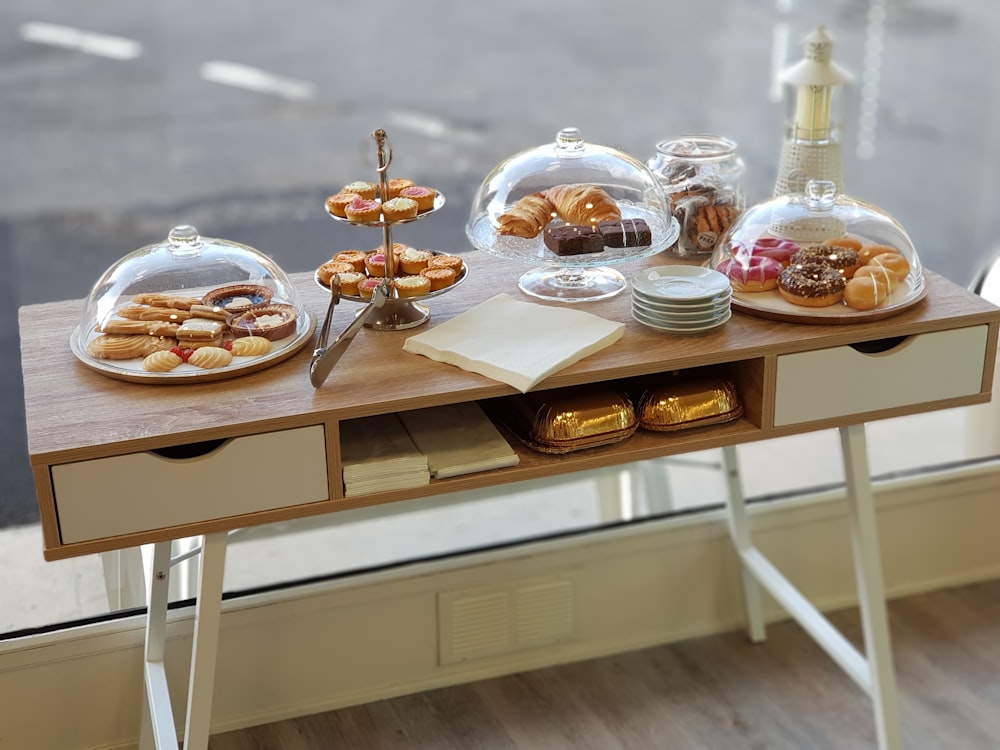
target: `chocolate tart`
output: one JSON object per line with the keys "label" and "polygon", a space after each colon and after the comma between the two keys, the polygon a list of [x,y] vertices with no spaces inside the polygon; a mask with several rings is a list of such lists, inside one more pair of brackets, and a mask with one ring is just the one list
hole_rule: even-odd
{"label": "chocolate tart", "polygon": [[222,308],[228,313],[234,314],[244,312],[253,308],[269,304],[273,295],[272,290],[265,286],[253,284],[235,284],[217,288],[204,295],[202,301],[205,305]]}
{"label": "chocolate tart", "polygon": [[272,341],[280,340],[289,336],[295,331],[297,323],[298,313],[294,306],[285,304],[271,304],[254,307],[250,310],[232,316],[229,320],[230,330],[235,337],[256,336],[261,336]]}

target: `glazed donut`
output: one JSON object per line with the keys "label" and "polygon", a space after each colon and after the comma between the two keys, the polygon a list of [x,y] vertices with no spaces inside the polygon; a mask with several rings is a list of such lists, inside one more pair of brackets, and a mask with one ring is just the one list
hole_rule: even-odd
{"label": "glazed donut", "polygon": [[860,254],[863,246],[862,241],[856,238],[844,235],[844,236],[827,240],[822,244],[851,249]]}
{"label": "glazed donut", "polygon": [[785,300],[796,305],[810,307],[824,307],[832,305],[842,300],[846,281],[841,273],[829,265],[818,262],[810,263],[794,263],[780,273],[778,280],[778,291]]}
{"label": "glazed donut", "polygon": [[908,261],[899,252],[886,252],[873,257],[867,265],[871,265],[881,268],[895,277],[897,281],[902,281],[909,273],[910,267]]}
{"label": "glazed donut", "polygon": [[854,278],[870,277],[874,279],[884,287],[887,294],[892,292],[896,287],[898,282],[895,276],[882,266],[870,264],[861,267],[855,273]]}
{"label": "glazed donut", "polygon": [[792,256],[790,265],[809,263],[822,263],[835,269],[847,279],[851,278],[861,264],[857,252],[852,249],[824,244],[803,248]]}
{"label": "glazed donut", "polygon": [[754,256],[748,257],[744,256],[737,258],[731,258],[720,263],[716,269],[727,276],[733,289],[738,292],[757,292],[773,290],[777,285],[777,279],[783,268],[782,264],[778,261],[767,257]]}
{"label": "glazed donut", "polygon": [[866,265],[875,257],[881,254],[888,253],[900,253],[897,249],[891,246],[880,244],[864,245],[859,252],[859,258],[862,265]]}
{"label": "glazed donut", "polygon": [[874,309],[886,301],[889,295],[888,289],[883,280],[871,275],[856,275],[846,283],[843,293],[843,299],[846,305],[853,309],[865,311]]}
{"label": "glazed donut", "polygon": [[754,244],[750,251],[750,255],[754,257],[764,257],[773,259],[778,261],[785,267],[789,264],[791,256],[799,250],[799,244],[786,239],[771,237],[761,237]]}

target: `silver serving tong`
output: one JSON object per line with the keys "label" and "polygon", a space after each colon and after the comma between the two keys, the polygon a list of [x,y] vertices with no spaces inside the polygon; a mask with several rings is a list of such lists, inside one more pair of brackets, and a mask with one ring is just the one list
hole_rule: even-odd
{"label": "silver serving tong", "polygon": [[375,288],[371,301],[359,311],[353,320],[330,345],[327,344],[331,321],[341,295],[339,278],[335,273],[330,281],[331,299],[320,334],[317,347],[313,353],[310,368],[310,380],[315,389],[320,387],[325,381],[336,363],[372,313],[383,306],[388,298],[388,282],[384,280]]}

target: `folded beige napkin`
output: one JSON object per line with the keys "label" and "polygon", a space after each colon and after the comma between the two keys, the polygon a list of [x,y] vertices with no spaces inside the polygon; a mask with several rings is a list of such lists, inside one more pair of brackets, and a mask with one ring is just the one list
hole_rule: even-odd
{"label": "folded beige napkin", "polygon": [[502,293],[425,332],[408,338],[402,346],[405,350],[504,382],[524,393],[551,374],[612,344],[622,336],[625,326],[576,309],[548,306],[520,301]]}
{"label": "folded beige napkin", "polygon": [[418,450],[426,456],[431,476],[439,479],[518,465],[520,458],[476,402],[438,406],[402,412],[398,415]]}
{"label": "folded beige napkin", "polygon": [[430,476],[427,459],[417,448],[397,414],[387,414],[349,420],[341,424],[341,447],[345,496],[351,496],[373,492],[429,485]]}

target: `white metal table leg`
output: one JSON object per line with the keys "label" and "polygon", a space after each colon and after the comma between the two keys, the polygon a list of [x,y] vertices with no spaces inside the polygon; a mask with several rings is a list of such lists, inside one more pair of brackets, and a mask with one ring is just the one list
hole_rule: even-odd
{"label": "white metal table leg", "polygon": [[227,543],[227,532],[219,532],[204,536],[198,579],[198,595],[196,603],[184,744],[185,750],[207,750],[208,744],[215,675],[215,667],[220,621],[224,567]]}
{"label": "white metal table leg", "polygon": [[896,688],[874,507],[870,483],[864,424],[840,428],[847,494],[847,501],[860,609],[866,652],[870,673],[870,695],[874,705],[878,745],[881,750],[896,750],[901,747],[901,741]]}
{"label": "white metal table leg", "polygon": [[[208,745],[215,672],[227,536],[225,531],[203,537],[196,600],[184,741],[184,750],[207,750]],[[169,598],[171,542],[155,544],[150,575],[144,670],[144,697],[139,746],[140,750],[176,750],[178,746],[164,664],[167,607]]]}
{"label": "white metal table leg", "polygon": [[[742,555],[752,549],[752,545],[739,471],[736,449],[730,445],[722,448],[723,467],[727,490],[726,495],[727,516],[731,538],[738,551]],[[744,602],[747,619],[748,636],[752,642],[763,642],[766,638],[766,634],[760,594],[760,587],[755,576],[746,565],[741,565]]]}
{"label": "white metal table leg", "polygon": [[139,746],[140,750],[148,750],[178,747],[164,665],[164,654],[170,570],[170,542],[155,543],[148,587],[149,593],[145,637],[144,666],[144,695]]}

